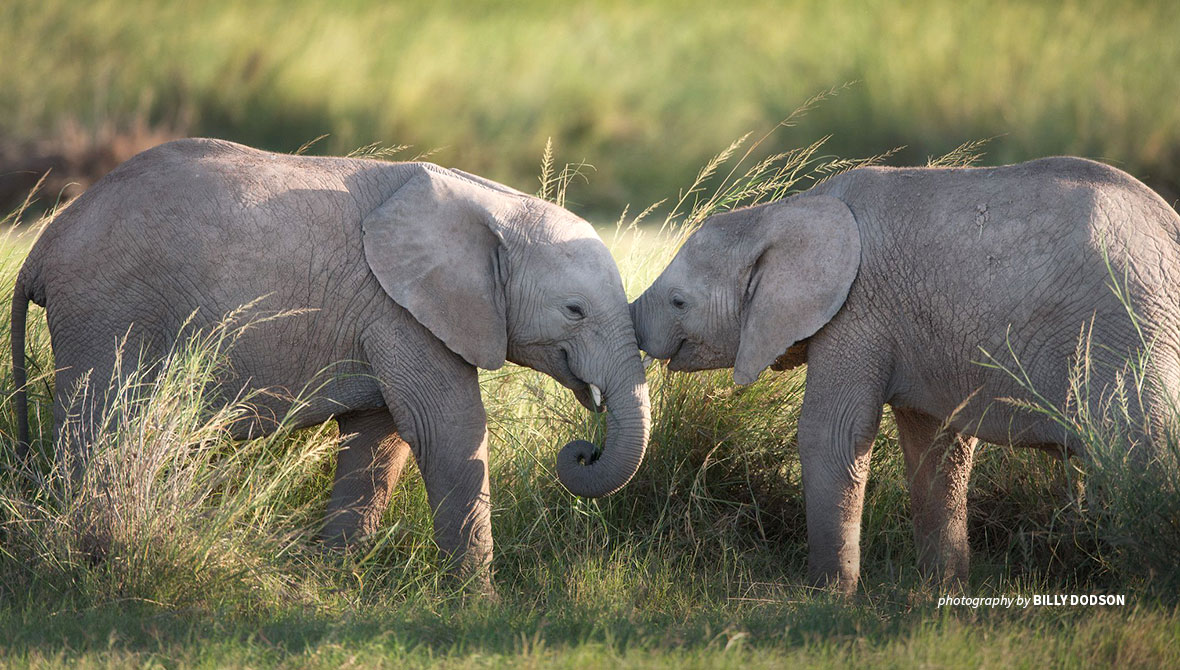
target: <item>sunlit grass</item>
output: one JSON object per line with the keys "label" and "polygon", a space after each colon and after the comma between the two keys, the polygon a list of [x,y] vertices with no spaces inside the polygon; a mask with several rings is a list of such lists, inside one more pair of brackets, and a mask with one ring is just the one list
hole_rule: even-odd
{"label": "sunlit grass", "polygon": [[[1002,667],[1081,663],[1163,666],[1180,662],[1173,567],[1179,551],[1175,465],[1159,470],[1170,489],[1117,462],[1085,475],[1111,494],[1076,505],[1065,465],[1040,453],[986,446],[978,456],[968,504],[975,562],[967,592],[979,596],[1043,593],[1126,593],[1130,608],[1005,611],[935,608],[940,589],[918,577],[901,456],[888,414],[877,441],[865,507],[861,593],[849,601],[805,586],[806,532],[795,428],[803,392],[804,370],[765,374],[754,385],[736,387],[728,371],[678,375],[657,364],[648,371],[654,423],[647,459],[630,485],[614,497],[592,501],[571,497],[556,480],[553,464],[558,446],[575,437],[601,440],[604,425],[547,376],[514,366],[480,374],[489,419],[496,582],[501,602],[472,602],[441,578],[423,485],[413,470],[399,484],[381,530],[351,553],[324,551],[315,540],[332,473],[332,425],[240,443],[229,440],[227,427],[248,408],[248,399],[222,407],[204,394],[235,332],[229,327],[179,344],[159,369],[129,376],[84,487],[74,486],[49,438],[47,371],[53,370],[43,311],[32,310],[29,330],[35,458],[24,465],[13,460],[11,402],[0,416],[0,628],[8,632],[0,650],[14,664],[266,665],[283,662],[324,668],[346,663],[416,667],[441,658],[454,666],[515,665],[553,667],[824,666],[866,661],[887,667],[972,664]],[[630,214],[602,235],[611,244],[632,298],[658,274],[686,233],[711,213],[795,191],[862,161],[830,159],[817,144],[763,158],[749,151],[755,134],[727,148],[657,219],[662,227],[636,226]],[[552,199],[574,197],[582,186],[549,150],[537,189]],[[1,271],[7,295],[29,239],[4,244]],[[95,561],[86,535],[96,527],[105,541],[102,561]],[[975,150],[968,145],[940,163],[967,162]]]}
{"label": "sunlit grass", "polygon": [[[750,128],[774,124],[816,91],[854,81],[835,104],[799,123],[803,138],[835,133],[829,149],[839,155],[865,155],[904,144],[899,163],[919,164],[973,138],[995,137],[987,161],[1010,162],[1044,155],[1075,154],[1106,160],[1179,193],[1180,114],[1173,75],[1180,67],[1180,15],[1167,2],[1058,2],[921,0],[904,4],[852,1],[611,3],[467,2],[234,2],[170,3],[145,0],[12,0],[0,6],[0,140],[54,138],[67,120],[92,130],[108,123],[127,125],[137,119],[287,152],[326,132],[315,152],[339,154],[372,142],[412,143],[420,150],[440,149],[437,159],[531,192],[537,156],[551,136],[570,159],[595,165],[594,179],[570,200],[572,208],[610,217],[626,203],[648,203],[675,193],[717,149]],[[767,153],[787,150],[794,144],[771,143]]]}

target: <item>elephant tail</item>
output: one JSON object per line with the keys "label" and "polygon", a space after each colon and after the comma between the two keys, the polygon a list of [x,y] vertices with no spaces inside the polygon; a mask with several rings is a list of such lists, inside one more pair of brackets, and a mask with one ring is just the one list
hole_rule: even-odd
{"label": "elephant tail", "polygon": [[26,335],[26,319],[29,302],[34,299],[30,289],[28,278],[23,267],[15,285],[12,299],[10,324],[11,328],[11,346],[13,381],[15,388],[13,399],[17,423],[18,437],[16,447],[17,460],[23,461],[29,452],[29,426],[27,410],[25,341]]}

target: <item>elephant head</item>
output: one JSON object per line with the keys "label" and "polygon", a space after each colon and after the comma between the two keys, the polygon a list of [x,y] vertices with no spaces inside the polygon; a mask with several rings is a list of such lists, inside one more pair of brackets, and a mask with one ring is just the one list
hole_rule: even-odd
{"label": "elephant head", "polygon": [[844,303],[859,267],[861,246],[857,225],[849,208],[840,200],[826,195],[805,195],[710,217],[685,243],[671,263],[631,307],[640,347],[656,358],[669,360],[669,369],[684,371],[734,367],[734,380],[741,385],[753,382],[761,372],[832,319]]}
{"label": "elephant head", "polygon": [[386,293],[455,353],[473,366],[495,370],[507,360],[541,371],[572,390],[581,403],[595,411],[608,408],[606,444],[600,453],[590,442],[575,440],[558,452],[557,475],[573,494],[594,497],[611,494],[629,481],[642,461],[649,432],[650,418],[646,382],[619,272],[610,254],[590,224],[558,206],[466,173],[425,164],[410,164],[411,174],[403,186],[363,221],[366,262]]}

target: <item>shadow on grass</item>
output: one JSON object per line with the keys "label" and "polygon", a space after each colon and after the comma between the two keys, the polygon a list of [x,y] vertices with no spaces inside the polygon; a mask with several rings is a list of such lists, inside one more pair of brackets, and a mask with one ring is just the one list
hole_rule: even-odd
{"label": "shadow on grass", "polygon": [[[1026,650],[1031,658],[1055,645],[1094,660],[1107,653],[1115,661],[1128,643],[1147,659],[1160,660],[1168,655],[1160,641],[1180,631],[1175,611],[1151,602],[1100,612],[1082,608],[1012,610],[962,607],[936,609],[933,598],[917,603],[897,587],[880,587],[887,590],[846,602],[825,594],[742,608],[708,607],[686,615],[646,611],[603,610],[570,602],[535,610],[509,599],[498,605],[476,604],[433,607],[429,603],[355,606],[336,612],[297,609],[223,617],[215,613],[166,610],[146,602],[116,602],[78,611],[47,612],[34,604],[0,614],[0,627],[9,632],[3,645],[9,658],[55,658],[61,661],[99,656],[163,656],[180,662],[247,657],[275,662],[324,660],[325,654],[357,658],[452,659],[526,655],[541,648],[559,654],[587,648],[619,656],[640,652],[691,655],[726,653],[736,646],[750,652],[828,657],[869,656],[891,648],[913,651],[914,643],[931,644],[944,637],[977,639],[979,648],[961,650],[978,655],[980,648],[1001,650],[1025,638],[1054,642],[1049,648]],[[1107,647],[1093,645],[1096,627],[1114,641]]]}

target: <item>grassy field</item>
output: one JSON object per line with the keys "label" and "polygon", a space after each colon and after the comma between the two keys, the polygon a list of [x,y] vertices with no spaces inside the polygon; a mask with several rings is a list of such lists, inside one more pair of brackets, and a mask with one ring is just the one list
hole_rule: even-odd
{"label": "grassy field", "polygon": [[[888,412],[876,443],[863,527],[861,591],[851,601],[805,587],[806,533],[795,433],[804,372],[768,373],[750,387],[734,388],[727,373],[673,374],[656,365],[649,372],[655,424],[647,459],[633,482],[616,496],[595,502],[573,498],[557,483],[552,466],[557,446],[572,438],[601,437],[602,425],[546,376],[512,366],[481,376],[489,417],[498,603],[468,601],[439,574],[423,486],[414,471],[403,478],[380,533],[351,554],[323,553],[314,540],[332,475],[335,425],[234,445],[224,435],[235,408],[211,408],[203,391],[227,344],[215,337],[181,347],[134,418],[115,423],[97,457],[112,484],[87,491],[70,486],[50,445],[50,348],[42,311],[31,312],[29,330],[36,457],[30,465],[14,461],[12,403],[0,402],[0,667],[705,667],[960,667],[1180,667],[1180,444],[1154,476],[1131,471],[1120,461],[1118,428],[1093,417],[1062,416],[1101,457],[1084,473],[1042,453],[986,445],[979,451],[968,500],[973,560],[969,597],[1125,593],[1125,607],[938,607],[943,590],[917,576],[902,458]],[[1180,196],[1179,13],[1164,2],[858,1],[630,3],[291,1],[172,3],[131,0],[9,0],[0,6],[0,210],[8,189],[21,195],[45,164],[61,175],[41,198],[47,204],[70,181],[92,179],[140,147],[177,135],[212,135],[286,152],[326,134],[309,152],[340,154],[376,142],[394,146],[531,191],[539,188],[537,163],[551,137],[562,159],[589,163],[570,184],[566,205],[596,221],[624,220],[601,228],[635,297],[665,265],[682,232],[710,210],[771,197],[852,164],[830,156],[880,156],[889,164],[920,164],[973,140],[990,138],[981,161],[994,164],[1061,152],[1102,159],[1131,171],[1175,202]],[[717,185],[759,134],[735,149],[700,191],[689,187],[701,166],[743,132],[768,130],[821,90],[826,99],[762,142],[724,188]],[[77,521],[104,510],[116,540],[106,561],[91,566],[78,542]],[[9,288],[34,232],[0,241],[0,342],[6,342]],[[663,200],[638,228],[631,225],[644,206]],[[7,363],[0,364],[0,389],[12,389]],[[782,151],[759,175],[744,170]],[[948,161],[970,160],[970,145]]]}
{"label": "grassy field", "polygon": [[[1154,476],[1129,470],[1119,457],[1119,434],[1092,417],[1066,418],[1098,456],[1085,474],[1039,452],[985,445],[978,455],[968,503],[974,560],[966,596],[977,597],[1123,593],[1125,607],[938,607],[946,592],[917,576],[901,453],[888,415],[875,447],[863,528],[863,572],[861,592],[849,600],[805,587],[806,534],[795,428],[803,387],[802,372],[768,373],[750,387],[734,388],[727,373],[674,374],[657,366],[650,371],[654,426],[649,455],[634,481],[621,493],[598,502],[572,498],[551,472],[556,447],[573,437],[601,437],[602,425],[548,378],[512,365],[481,377],[489,417],[497,602],[469,601],[439,573],[423,486],[414,472],[403,478],[381,531],[352,554],[323,553],[314,540],[331,477],[334,425],[233,445],[224,431],[239,407],[216,409],[204,394],[228,341],[217,334],[179,348],[132,417],[115,421],[94,460],[107,485],[71,488],[49,443],[49,387],[43,377],[32,382],[37,457],[26,467],[13,460],[11,404],[4,403],[0,418],[0,664],[6,667],[491,667],[840,667],[855,663],[886,667],[1167,667],[1179,664],[1180,502],[1176,444]],[[806,152],[784,156],[762,168],[749,160],[732,172],[749,143],[736,148],[663,227],[602,229],[634,296],[663,268],[682,231],[706,212],[808,185],[784,167],[811,163]],[[78,519],[102,519],[114,537],[107,559],[92,566],[79,542]],[[0,245],[0,288],[7,294],[31,233]],[[31,314],[29,348],[38,371],[53,369],[43,315]],[[818,177],[847,163],[822,163],[803,174]],[[5,368],[0,384],[12,388]]]}
{"label": "grassy field", "polygon": [[[1061,152],[1099,158],[1126,168],[1174,200],[1180,196],[1180,119],[1175,73],[1180,70],[1180,15],[1166,2],[989,0],[892,2],[851,0],[721,3],[705,1],[613,2],[378,2],[371,0],[168,3],[137,0],[9,0],[0,7],[0,143],[18,158],[26,141],[44,140],[51,146],[26,151],[71,151],[54,145],[96,143],[117,153],[125,148],[110,137],[116,128],[132,133],[131,149],[157,138],[135,124],[177,133],[217,136],[289,152],[325,133],[313,152],[340,153],[375,141],[437,151],[436,160],[531,190],[537,156],[550,136],[568,157],[595,165],[594,177],[570,205],[583,214],[611,218],[628,202],[639,207],[675,192],[709,156],[744,131],[773,125],[815,92],[856,82],[798,128],[806,142],[831,133],[830,151],[839,156],[872,155],[904,145],[894,164],[919,164],[966,141],[995,136],[986,161],[1003,163]],[[102,150],[75,159],[81,172],[104,157]]]}

